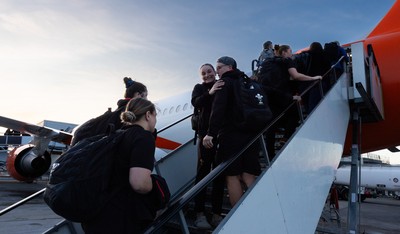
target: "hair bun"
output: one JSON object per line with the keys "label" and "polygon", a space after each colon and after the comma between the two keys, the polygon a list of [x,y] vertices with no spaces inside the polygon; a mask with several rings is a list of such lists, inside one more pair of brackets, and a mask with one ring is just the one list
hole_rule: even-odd
{"label": "hair bun", "polygon": [[136,116],[133,112],[129,111],[126,111],[122,113],[121,116],[121,117],[124,122],[128,122],[131,123],[135,121],[136,120]]}
{"label": "hair bun", "polygon": [[125,87],[128,88],[133,84],[134,84],[134,81],[129,77],[124,77],[123,80],[125,84]]}

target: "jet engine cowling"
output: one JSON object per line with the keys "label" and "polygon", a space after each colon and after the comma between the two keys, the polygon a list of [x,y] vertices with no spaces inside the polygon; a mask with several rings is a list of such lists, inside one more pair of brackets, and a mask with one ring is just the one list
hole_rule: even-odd
{"label": "jet engine cowling", "polygon": [[51,164],[51,156],[49,152],[45,151],[42,155],[38,155],[34,145],[29,144],[27,145],[21,146],[13,149],[9,154],[7,159],[6,166],[8,172],[11,177],[20,181],[32,182],[36,178],[44,174],[49,168]]}

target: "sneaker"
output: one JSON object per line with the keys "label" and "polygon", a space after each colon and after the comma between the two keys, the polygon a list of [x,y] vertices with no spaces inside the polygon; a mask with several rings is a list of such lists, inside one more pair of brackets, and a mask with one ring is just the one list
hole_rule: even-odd
{"label": "sneaker", "polygon": [[208,222],[206,218],[203,214],[199,215],[198,215],[194,223],[195,226],[200,229],[211,229],[212,227]]}
{"label": "sneaker", "polygon": [[212,218],[211,223],[214,227],[218,226],[221,221],[222,221],[223,217],[217,214],[213,214]]}

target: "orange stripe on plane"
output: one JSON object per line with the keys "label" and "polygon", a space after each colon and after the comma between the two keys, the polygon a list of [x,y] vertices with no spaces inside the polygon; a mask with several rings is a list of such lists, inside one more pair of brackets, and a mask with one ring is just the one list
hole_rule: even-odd
{"label": "orange stripe on plane", "polygon": [[159,136],[157,136],[156,141],[156,147],[164,149],[173,150],[180,146],[181,144],[177,142],[172,141]]}
{"label": "orange stripe on plane", "polygon": [[392,33],[400,31],[400,1],[398,0],[397,0],[388,12],[375,28],[368,36],[367,38],[370,38],[375,36],[379,36],[379,35]]}

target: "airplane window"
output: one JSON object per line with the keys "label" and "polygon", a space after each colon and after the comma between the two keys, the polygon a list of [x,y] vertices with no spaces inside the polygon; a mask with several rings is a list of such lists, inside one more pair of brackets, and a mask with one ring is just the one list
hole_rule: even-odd
{"label": "airplane window", "polygon": [[185,103],[183,107],[183,111],[187,110],[188,106],[188,103]]}
{"label": "airplane window", "polygon": [[176,109],[176,112],[179,112],[181,108],[181,105],[178,105]]}
{"label": "airplane window", "polygon": [[171,107],[169,111],[169,112],[171,115],[174,109],[174,107]]}
{"label": "airplane window", "polygon": [[163,114],[164,116],[167,112],[167,108],[165,108],[163,112]]}

